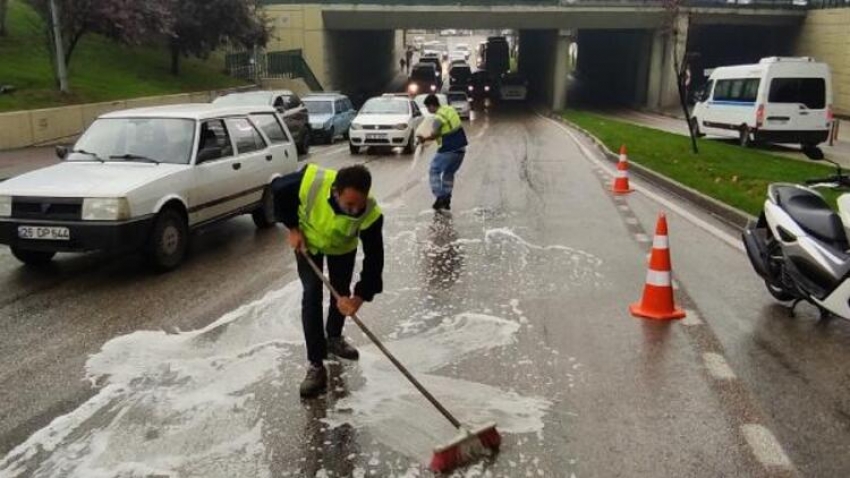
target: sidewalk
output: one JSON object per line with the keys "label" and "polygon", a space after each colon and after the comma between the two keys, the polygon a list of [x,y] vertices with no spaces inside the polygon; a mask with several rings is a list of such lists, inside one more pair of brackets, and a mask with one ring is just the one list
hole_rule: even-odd
{"label": "sidewalk", "polygon": [[59,163],[60,161],[56,155],[54,146],[48,147],[39,147],[0,151],[0,181],[37,169]]}
{"label": "sidewalk", "polygon": [[[668,132],[688,136],[688,129],[686,123],[681,117],[681,112],[669,112],[669,114],[659,114],[624,109],[616,110],[599,111],[595,113],[619,120]],[[841,140],[830,146],[826,143],[819,145],[826,158],[838,163],[843,167],[850,169],[850,133],[844,131]],[[764,151],[799,160],[810,161],[800,150],[799,145],[782,145],[768,144],[754,147]],[[734,139],[714,136],[710,136],[705,139],[717,141],[735,141]],[[845,121],[844,130],[850,128],[850,122]]]}

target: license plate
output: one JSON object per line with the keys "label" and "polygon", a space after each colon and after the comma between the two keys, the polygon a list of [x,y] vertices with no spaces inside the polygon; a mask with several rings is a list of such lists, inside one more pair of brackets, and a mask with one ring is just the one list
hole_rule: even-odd
{"label": "license plate", "polygon": [[367,134],[366,137],[367,140],[378,140],[385,139],[387,135],[381,134]]}
{"label": "license plate", "polygon": [[53,227],[31,226],[18,226],[18,236],[22,239],[41,240],[70,241],[70,232],[68,228],[64,227]]}

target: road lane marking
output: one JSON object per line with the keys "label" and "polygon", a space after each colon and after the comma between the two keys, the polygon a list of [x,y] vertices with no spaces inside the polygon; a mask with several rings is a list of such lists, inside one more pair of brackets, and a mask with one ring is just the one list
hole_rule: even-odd
{"label": "road lane marking", "polygon": [[[651,191],[642,185],[633,183],[632,188],[643,194],[658,203],[682,217],[696,226],[740,252],[746,252],[740,240],[735,236],[724,231],[689,212],[682,207],[674,203]],[[610,171],[613,171],[614,166],[606,163],[596,158],[592,151],[585,147],[576,135],[566,126],[554,120],[543,115],[538,115],[559,128],[571,137],[574,142],[583,153],[585,158],[598,166]]]}
{"label": "road lane marking", "polygon": [[688,326],[694,326],[703,325],[704,323],[699,313],[694,309],[685,309],[686,315],[680,322],[682,324]]}
{"label": "road lane marking", "polygon": [[702,357],[708,371],[713,378],[717,380],[733,380],[737,379],[737,376],[728,364],[725,358],[721,355],[717,353],[704,353]]}
{"label": "road lane marking", "polygon": [[754,424],[746,424],[741,427],[746,440],[751,449],[758,460],[762,465],[769,467],[793,468],[791,462],[772,432],[762,425]]}

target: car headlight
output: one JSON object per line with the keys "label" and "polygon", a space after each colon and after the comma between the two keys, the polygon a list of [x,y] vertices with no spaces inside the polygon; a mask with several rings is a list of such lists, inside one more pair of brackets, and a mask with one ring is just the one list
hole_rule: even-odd
{"label": "car headlight", "polygon": [[126,220],[130,218],[130,210],[128,201],[124,198],[87,198],[83,200],[82,215],[82,219],[92,221],[115,221]]}
{"label": "car headlight", "polygon": [[436,88],[437,89],[435,85],[431,85],[430,89],[431,89],[432,92],[436,92]]}
{"label": "car headlight", "polygon": [[439,72],[435,72],[435,77],[439,78],[440,77],[440,73]]}
{"label": "car headlight", "polygon": [[12,213],[12,196],[0,196],[0,217],[11,217]]}
{"label": "car headlight", "polygon": [[352,123],[350,129],[353,130],[359,130],[363,127],[360,124],[356,123]]}
{"label": "car headlight", "polygon": [[404,130],[408,128],[408,124],[406,123],[395,124],[395,129],[400,130]]}
{"label": "car headlight", "polygon": [[419,91],[419,87],[418,84],[410,84],[408,88],[408,90],[409,92],[414,94],[418,92]]}
{"label": "car headlight", "polygon": [[485,86],[485,91],[489,92],[490,90],[490,86]]}

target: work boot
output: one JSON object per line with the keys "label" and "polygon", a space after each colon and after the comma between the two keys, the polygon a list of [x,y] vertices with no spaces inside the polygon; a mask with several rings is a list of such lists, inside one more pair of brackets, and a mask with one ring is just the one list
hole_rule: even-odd
{"label": "work boot", "polygon": [[443,196],[438,198],[437,198],[432,207],[437,211],[449,209],[448,200],[448,196]]}
{"label": "work boot", "polygon": [[300,386],[300,396],[303,398],[313,398],[319,395],[325,391],[327,387],[327,375],[325,367],[321,364],[310,364],[305,377]]}
{"label": "work boot", "polygon": [[445,210],[451,210],[451,201],[452,197],[450,193],[449,195],[444,196],[443,201],[444,199],[443,205]]}
{"label": "work boot", "polygon": [[328,344],[327,348],[329,353],[341,358],[349,360],[359,360],[359,353],[356,348],[355,348],[342,337],[328,337]]}

